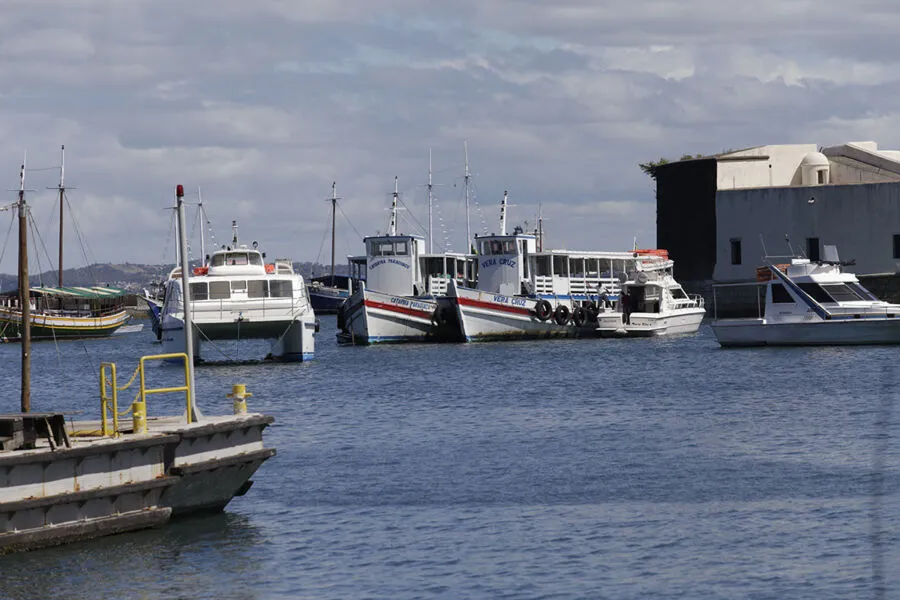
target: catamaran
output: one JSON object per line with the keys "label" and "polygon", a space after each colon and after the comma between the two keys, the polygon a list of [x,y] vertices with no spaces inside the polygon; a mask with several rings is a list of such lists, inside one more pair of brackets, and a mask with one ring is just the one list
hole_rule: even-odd
{"label": "catamaran", "polygon": [[[193,342],[196,356],[199,360],[201,342],[218,340],[271,339],[277,340],[271,353],[273,358],[288,361],[304,361],[314,358],[314,338],[318,325],[303,277],[294,271],[290,258],[281,258],[268,265],[256,242],[250,247],[238,243],[237,222],[232,222],[232,243],[212,253],[205,265],[196,268],[188,275],[191,294],[191,311],[194,323]],[[161,339],[166,352],[183,352],[183,307],[181,291],[182,267],[175,267],[165,285],[165,299],[161,309],[160,321]]]}

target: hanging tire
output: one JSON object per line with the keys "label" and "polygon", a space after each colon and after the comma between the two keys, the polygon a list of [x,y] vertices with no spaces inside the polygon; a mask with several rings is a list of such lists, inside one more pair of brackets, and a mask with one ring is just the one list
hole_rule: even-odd
{"label": "hanging tire", "polygon": [[535,315],[539,320],[544,321],[548,320],[553,313],[552,305],[546,300],[541,300],[536,303],[534,311],[535,311]]}
{"label": "hanging tire", "polygon": [[600,312],[598,307],[595,302],[590,302],[585,308],[586,318],[589,323],[595,323],[597,320]]}
{"label": "hanging tire", "polygon": [[582,327],[585,323],[587,318],[586,309],[580,306],[574,309],[572,313],[572,320],[575,326]]}
{"label": "hanging tire", "polygon": [[555,322],[559,325],[565,325],[568,323],[570,316],[570,312],[568,306],[562,305],[558,305],[554,313],[554,318]]}

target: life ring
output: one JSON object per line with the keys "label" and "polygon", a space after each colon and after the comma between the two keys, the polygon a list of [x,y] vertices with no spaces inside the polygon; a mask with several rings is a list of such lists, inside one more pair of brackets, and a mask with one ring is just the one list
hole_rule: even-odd
{"label": "life ring", "polygon": [[207,275],[208,273],[208,266],[198,266],[193,268],[193,275],[199,276],[202,275]]}
{"label": "life ring", "polygon": [[570,314],[569,308],[565,305],[561,304],[557,306],[557,307],[554,313],[554,318],[555,322],[559,325],[565,325],[569,322]]}
{"label": "life ring", "polygon": [[580,327],[584,325],[586,320],[587,316],[585,308],[579,306],[573,309],[572,316],[572,320],[575,326]]}
{"label": "life ring", "polygon": [[268,274],[274,274],[275,272],[275,265],[273,264],[266,264],[265,267],[265,272]]}
{"label": "life ring", "polygon": [[548,320],[553,313],[553,309],[549,301],[545,300],[540,300],[536,303],[534,311],[536,316],[539,320],[544,321]]}
{"label": "life ring", "polygon": [[599,314],[600,310],[595,302],[589,302],[585,307],[585,311],[588,322],[593,323],[597,321]]}

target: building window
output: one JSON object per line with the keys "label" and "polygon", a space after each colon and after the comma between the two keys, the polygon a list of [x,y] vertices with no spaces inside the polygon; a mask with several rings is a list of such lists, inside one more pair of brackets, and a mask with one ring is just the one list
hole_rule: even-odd
{"label": "building window", "polygon": [[893,234],[893,257],[896,259],[900,259],[900,234]]}
{"label": "building window", "polygon": [[738,265],[742,264],[741,243],[741,239],[730,239],[731,259],[731,265]]}
{"label": "building window", "polygon": [[820,260],[820,249],[819,238],[815,237],[807,238],[807,256],[811,262],[816,262]]}
{"label": "building window", "polygon": [[825,182],[825,173],[823,170],[819,170],[818,172],[817,170],[817,176],[818,184],[824,184]]}

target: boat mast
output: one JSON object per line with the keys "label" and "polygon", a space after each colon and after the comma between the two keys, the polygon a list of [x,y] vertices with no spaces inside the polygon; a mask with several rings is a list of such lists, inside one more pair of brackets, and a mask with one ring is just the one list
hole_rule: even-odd
{"label": "boat mast", "polygon": [[503,199],[501,203],[500,218],[500,235],[505,237],[506,233],[506,217],[508,197],[508,192],[505,189]]}
{"label": "boat mast", "polygon": [[389,232],[387,233],[391,236],[396,236],[396,220],[398,199],[399,195],[398,190],[398,178],[399,177],[395,176],[395,189],[393,195],[390,218]]}
{"label": "boat mast", "polygon": [[238,227],[235,219],[232,222],[232,232],[233,236],[232,241],[232,249],[237,249],[238,243],[238,233],[237,235]]}
{"label": "boat mast", "polygon": [[65,192],[66,188],[64,182],[65,169],[64,152],[65,147],[62,144],[61,152],[60,182],[58,186],[59,202],[59,248],[58,267],[59,271],[58,276],[58,286],[63,288],[63,231]]}
{"label": "boat mast", "polygon": [[18,286],[18,298],[21,314],[20,330],[21,346],[21,412],[30,412],[30,374],[31,358],[30,354],[31,342],[30,317],[30,291],[28,271],[27,240],[27,209],[25,197],[25,169],[27,154],[24,154],[20,172],[20,186],[18,194],[19,226]]}
{"label": "boat mast", "polygon": [[467,141],[464,141],[465,163],[465,173],[464,177],[465,185],[465,204],[466,226],[466,247],[465,252],[469,253],[472,243],[470,230],[469,207],[469,199],[470,195],[469,190],[470,175],[469,170],[467,145]]}
{"label": "boat mast", "polygon": [[[180,262],[182,273],[181,277],[183,308],[183,319],[185,342],[185,351],[187,358],[187,365],[188,381],[190,388],[190,400],[191,412],[188,416],[188,422],[195,422],[201,415],[195,404],[194,350],[193,343],[193,333],[192,314],[189,279],[189,269],[184,221],[185,217],[184,203],[183,198],[184,194],[183,185],[176,185],[176,204],[177,222],[179,235],[177,244],[180,250]],[[235,242],[236,240],[236,224],[235,229]]]}
{"label": "boat mast", "polygon": [[542,204],[539,203],[538,228],[538,251],[543,253],[543,240],[542,217]]}
{"label": "boat mast", "polygon": [[336,217],[336,203],[339,198],[336,195],[336,182],[333,182],[332,187],[332,198],[331,196],[332,212],[331,251],[331,281],[330,285],[334,288],[335,268],[335,239]]}
{"label": "boat mast", "polygon": [[428,225],[429,247],[429,253],[433,253],[433,195],[432,172],[432,152],[429,148],[429,159],[428,182],[427,186],[428,194]]}

